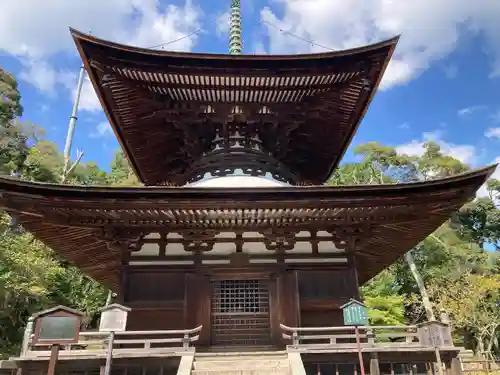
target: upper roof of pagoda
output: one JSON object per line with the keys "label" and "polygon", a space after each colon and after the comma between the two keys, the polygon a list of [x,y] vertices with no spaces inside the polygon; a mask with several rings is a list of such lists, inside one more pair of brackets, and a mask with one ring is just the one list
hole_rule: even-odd
{"label": "upper roof of pagoda", "polygon": [[194,164],[209,148],[217,130],[232,124],[242,127],[251,127],[253,133],[258,133],[265,149],[280,163],[295,174],[299,183],[321,184],[330,176],[349,144],[373,96],[396,45],[398,38],[360,48],[335,52],[301,55],[230,55],[187,53],[142,49],[101,40],[71,29],[74,39],[86,69],[111,125],[123,149],[139,178],[147,185],[183,185]]}

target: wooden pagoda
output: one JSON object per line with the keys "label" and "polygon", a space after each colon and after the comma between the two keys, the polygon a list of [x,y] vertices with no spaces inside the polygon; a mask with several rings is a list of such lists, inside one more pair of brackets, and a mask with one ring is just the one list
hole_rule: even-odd
{"label": "wooden pagoda", "polygon": [[287,56],[264,56],[197,54],[147,50],[108,42],[72,30],[73,37],[99,99],[126,155],[145,188],[112,188],[50,185],[0,178],[0,205],[16,216],[19,223],[63,257],[118,293],[121,302],[132,308],[127,325],[133,330],[183,329],[203,326],[198,345],[285,345],[279,326],[342,326],[341,306],[351,298],[359,298],[359,286],[384,269],[446,221],[452,213],[473,197],[495,167],[490,167],[443,179],[409,184],[364,186],[321,186],[336,168],[368,107],[396,45],[397,39],[351,50],[319,54]]}

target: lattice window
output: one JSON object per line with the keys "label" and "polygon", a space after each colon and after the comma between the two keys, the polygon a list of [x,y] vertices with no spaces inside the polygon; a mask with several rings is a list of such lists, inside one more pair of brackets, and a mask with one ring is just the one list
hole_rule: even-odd
{"label": "lattice window", "polygon": [[212,344],[219,345],[264,345],[269,344],[270,337],[269,314],[269,301],[268,286],[265,280],[219,280],[213,282],[212,309]]}
{"label": "lattice window", "polygon": [[268,291],[262,280],[221,280],[214,282],[214,289],[213,293],[214,297],[212,302],[213,306],[213,313],[228,313],[232,314],[237,313],[267,313],[269,308],[268,303]]}

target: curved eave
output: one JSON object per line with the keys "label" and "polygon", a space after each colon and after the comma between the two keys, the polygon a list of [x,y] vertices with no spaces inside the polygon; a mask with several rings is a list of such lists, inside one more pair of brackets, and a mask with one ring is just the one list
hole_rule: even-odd
{"label": "curved eave", "polygon": [[119,51],[130,53],[130,57],[136,55],[140,58],[144,58],[148,59],[152,57],[172,58],[173,65],[177,65],[175,59],[194,66],[208,66],[218,68],[218,65],[213,66],[213,61],[228,62],[233,66],[234,61],[239,61],[243,64],[248,61],[250,67],[258,67],[255,63],[264,62],[264,69],[270,61],[285,62],[302,62],[308,65],[312,63],[316,60],[320,61],[326,59],[337,59],[341,57],[356,57],[365,53],[370,53],[387,47],[394,48],[397,44],[400,37],[398,36],[383,41],[360,47],[338,51],[334,51],[319,53],[284,55],[248,55],[242,54],[238,55],[206,53],[180,52],[143,48],[113,42],[95,37],[81,32],[70,27],[71,34],[77,46],[81,46],[84,42]]}
{"label": "curved eave", "polygon": [[253,200],[264,201],[293,201],[312,198],[346,199],[357,198],[379,198],[431,193],[453,188],[471,187],[478,188],[484,183],[495,170],[498,163],[445,178],[407,183],[378,185],[320,186],[306,186],[302,187],[288,186],[251,188],[247,187],[240,188],[174,187],[162,187],[158,186],[144,187],[106,187],[65,185],[24,181],[8,177],[0,177],[0,200],[4,194],[19,194],[25,196],[66,199],[68,203],[91,199],[144,201],[149,200],[180,200],[184,199],[206,201],[223,200],[229,197],[235,201]]}
{"label": "curved eave", "polygon": [[[286,55],[235,55],[160,51],[129,46],[99,39],[72,29],[72,35],[89,76],[114,132],[126,156],[139,179],[147,185],[154,185],[163,182],[183,185],[171,177],[166,168],[157,169],[158,162],[168,159],[171,155],[147,156],[136,150],[139,146],[131,140],[132,136],[122,123],[132,122],[139,126],[134,120],[123,120],[122,116],[132,116],[133,110],[120,99],[120,109],[116,104],[117,100],[104,90],[100,82],[99,74],[91,64],[102,58],[122,69],[179,74],[189,74],[195,72],[200,75],[221,76],[230,74],[236,76],[246,73],[268,75],[273,77],[282,76],[332,74],[339,77],[362,66],[370,77],[366,90],[355,95],[356,99],[343,103],[341,111],[348,111],[347,123],[340,126],[338,133],[342,135],[337,139],[330,134],[322,142],[329,143],[326,148],[331,156],[324,160],[324,156],[312,153],[311,163],[315,168],[301,167],[297,174],[308,173],[318,167],[310,176],[304,176],[304,182],[319,184],[327,180],[338,165],[358,128],[377,89],[399,39],[398,37],[370,45],[346,50],[312,54]],[[332,113],[339,110],[339,104],[327,107]],[[303,90],[308,90],[309,85],[304,85]],[[314,161],[317,156],[321,162]],[[311,150],[318,149],[312,145]],[[153,82],[143,82],[148,85]],[[358,88],[353,88],[354,94]]]}

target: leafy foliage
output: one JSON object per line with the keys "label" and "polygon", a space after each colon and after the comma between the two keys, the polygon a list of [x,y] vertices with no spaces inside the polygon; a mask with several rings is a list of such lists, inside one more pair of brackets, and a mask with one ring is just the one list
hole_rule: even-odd
{"label": "leafy foliage", "polygon": [[[27,319],[32,314],[40,310],[62,304],[86,312],[84,323],[91,327],[95,327],[97,320],[97,312],[105,303],[107,291],[95,281],[82,274],[80,270],[59,259],[49,248],[34,239],[32,235],[12,226],[11,218],[0,210],[0,358],[18,353]],[[17,117],[23,114],[16,80],[9,74],[0,69],[0,174],[11,174],[15,171],[20,178],[33,181],[56,183],[61,181],[64,159],[62,154],[55,143],[43,139],[43,131],[32,124],[20,122]],[[138,183],[121,152],[117,152],[111,173],[107,173],[92,162],[78,165],[70,176],[69,183],[85,185],[130,185]]]}
{"label": "leafy foliage", "polygon": [[[442,307],[456,320],[454,324],[456,340],[486,355],[491,355],[499,336],[499,300],[495,285],[498,281],[500,257],[498,252],[489,253],[484,250],[485,243],[499,250],[500,222],[500,212],[497,203],[500,194],[500,181],[490,180],[487,187],[489,197],[479,198],[467,204],[449,221],[411,250],[411,256],[397,262],[363,287],[365,302],[371,309],[369,318],[374,325],[415,323],[428,318],[425,313],[429,309],[434,316],[439,316],[439,311]],[[466,171],[468,166],[453,158],[442,153],[438,144],[431,142],[425,143],[423,156],[399,155],[393,148],[373,142],[355,148],[354,153],[362,158],[358,163],[344,164],[333,174],[330,185],[398,183],[446,177]]]}

